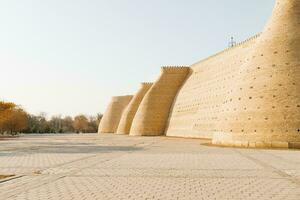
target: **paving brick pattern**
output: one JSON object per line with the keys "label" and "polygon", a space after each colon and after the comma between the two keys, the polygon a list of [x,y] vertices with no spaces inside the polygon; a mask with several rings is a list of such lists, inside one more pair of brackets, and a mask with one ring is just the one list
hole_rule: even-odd
{"label": "paving brick pattern", "polygon": [[99,135],[93,134],[79,135],[72,134],[68,135],[35,135],[21,137],[15,140],[0,141],[0,174],[13,174],[18,175],[10,180],[0,183],[0,199],[10,200],[14,199],[23,200],[45,200],[76,199],[80,200],[89,199],[117,199],[159,199],[163,200],[184,199],[223,199],[246,199],[291,199],[298,200],[300,195],[300,151],[282,150],[268,150],[221,148],[206,145],[207,141],[201,140],[159,137],[134,137],[118,135]]}

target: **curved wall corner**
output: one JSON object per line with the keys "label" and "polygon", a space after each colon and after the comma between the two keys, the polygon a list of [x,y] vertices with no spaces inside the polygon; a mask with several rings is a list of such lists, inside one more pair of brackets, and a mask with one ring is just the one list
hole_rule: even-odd
{"label": "curved wall corner", "polygon": [[171,107],[173,103],[175,97],[179,89],[182,85],[185,80],[187,75],[189,72],[189,67],[161,67],[161,74],[159,78],[153,85],[147,93],[142,101],[134,118],[130,132],[130,135],[141,136],[157,136],[164,135],[166,125]]}
{"label": "curved wall corner", "polygon": [[245,64],[241,66],[239,76],[235,81],[235,86],[223,105],[221,109],[223,113],[220,119],[217,130],[213,137],[213,143],[219,145],[246,147],[269,147],[300,148],[300,48],[300,0],[277,0],[272,16],[262,34],[258,39],[247,59]]}
{"label": "curved wall corner", "polygon": [[140,89],[138,91],[132,99],[129,104],[124,111],[121,118],[116,134],[129,134],[132,123],[132,122],[140,104],[146,94],[153,84],[154,83],[141,83]]}
{"label": "curved wall corner", "polygon": [[98,133],[115,133],[118,127],[120,119],[124,110],[131,100],[133,96],[115,96],[117,97],[112,97],[111,101],[106,110],[101,121],[100,122],[98,130]]}

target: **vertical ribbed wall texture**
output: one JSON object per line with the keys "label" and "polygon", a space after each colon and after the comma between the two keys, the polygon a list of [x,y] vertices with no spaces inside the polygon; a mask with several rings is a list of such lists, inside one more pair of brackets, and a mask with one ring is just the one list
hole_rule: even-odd
{"label": "vertical ribbed wall texture", "polygon": [[276,5],[271,18],[246,60],[246,63],[241,66],[238,77],[232,82],[233,90],[228,96],[222,107],[223,112],[218,127],[218,131],[213,138],[213,143],[217,144],[234,146],[255,147],[300,147],[300,42],[300,0],[277,0]]}
{"label": "vertical ribbed wall texture", "polygon": [[119,123],[121,117],[124,110],[131,100],[133,96],[115,96],[117,97],[112,97],[111,101],[105,112],[101,121],[99,125],[98,132],[99,133],[115,133],[117,130]]}
{"label": "vertical ribbed wall texture", "polygon": [[150,89],[147,93],[142,101],[138,110],[134,118],[130,132],[130,135],[155,136],[164,135],[165,126],[169,115],[170,109],[173,103],[175,95],[183,83],[189,71],[189,67],[162,67],[161,74],[159,78]]}
{"label": "vertical ribbed wall texture", "polygon": [[132,123],[132,122],[140,104],[146,94],[153,84],[154,83],[142,83],[140,87],[140,88],[124,111],[121,118],[116,134],[129,134]]}

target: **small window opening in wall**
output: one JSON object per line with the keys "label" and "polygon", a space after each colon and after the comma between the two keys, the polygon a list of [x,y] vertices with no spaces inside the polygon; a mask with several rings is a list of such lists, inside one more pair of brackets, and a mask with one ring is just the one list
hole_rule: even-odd
{"label": "small window opening in wall", "polygon": [[274,54],[278,54],[277,50],[276,52],[275,50]]}

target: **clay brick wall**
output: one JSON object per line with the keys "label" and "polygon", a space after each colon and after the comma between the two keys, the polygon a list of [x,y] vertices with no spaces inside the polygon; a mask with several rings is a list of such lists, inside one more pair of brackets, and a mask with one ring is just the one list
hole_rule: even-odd
{"label": "clay brick wall", "polygon": [[124,110],[131,100],[133,96],[115,96],[117,97],[112,97],[111,101],[107,108],[99,125],[98,132],[99,133],[115,133],[117,130],[119,123],[121,117]]}
{"label": "clay brick wall", "polygon": [[[136,111],[130,131],[130,135],[156,136],[160,135],[201,138],[210,138],[214,144],[220,145],[246,147],[285,147],[300,148],[300,39],[300,0],[277,0],[272,16],[262,33],[206,59],[194,64],[190,67],[163,67],[161,75],[144,97],[137,110],[137,105],[133,106]],[[130,109],[124,115],[124,122],[120,126],[120,133],[128,132],[127,117],[131,118]],[[108,125],[114,118],[108,114],[103,123]],[[115,109],[109,108],[107,113],[116,113],[109,111]],[[119,124],[114,121],[111,124]]]}
{"label": "clay brick wall", "polygon": [[166,134],[170,136],[197,137],[213,138],[213,144],[250,147],[295,147],[299,145],[300,139],[300,112],[299,108],[300,100],[300,70],[300,0],[277,0],[273,15],[262,34],[232,48],[191,66],[191,71],[186,82],[177,95],[168,123]]}
{"label": "clay brick wall", "polygon": [[191,70],[185,83],[179,92],[176,98],[171,112],[166,131],[166,135],[170,136],[187,137],[212,138],[213,134],[216,130],[217,123],[222,112],[221,108],[232,89],[232,79],[239,75],[239,69],[245,62],[245,58],[249,51],[256,41],[258,36],[256,36],[244,42],[239,44],[236,46],[210,57],[191,66]]}
{"label": "clay brick wall", "polygon": [[153,84],[154,83],[142,83],[139,90],[138,91],[132,99],[129,104],[124,111],[121,118],[116,134],[129,134],[132,123],[132,122],[140,104],[146,94]]}
{"label": "clay brick wall", "polygon": [[233,92],[225,99],[229,102],[222,106],[224,113],[220,119],[221,122],[217,132],[213,138],[213,143],[234,146],[257,147],[300,147],[300,60],[300,0],[277,0],[273,14],[265,29],[250,53],[247,57],[246,62],[239,70],[240,76],[234,81],[238,83],[233,89]]}
{"label": "clay brick wall", "polygon": [[134,118],[130,132],[130,136],[131,135],[156,136],[164,134],[165,127],[174,98],[178,90],[183,83],[189,71],[189,67],[162,67],[161,74],[159,78],[150,89],[147,93],[142,101]]}

